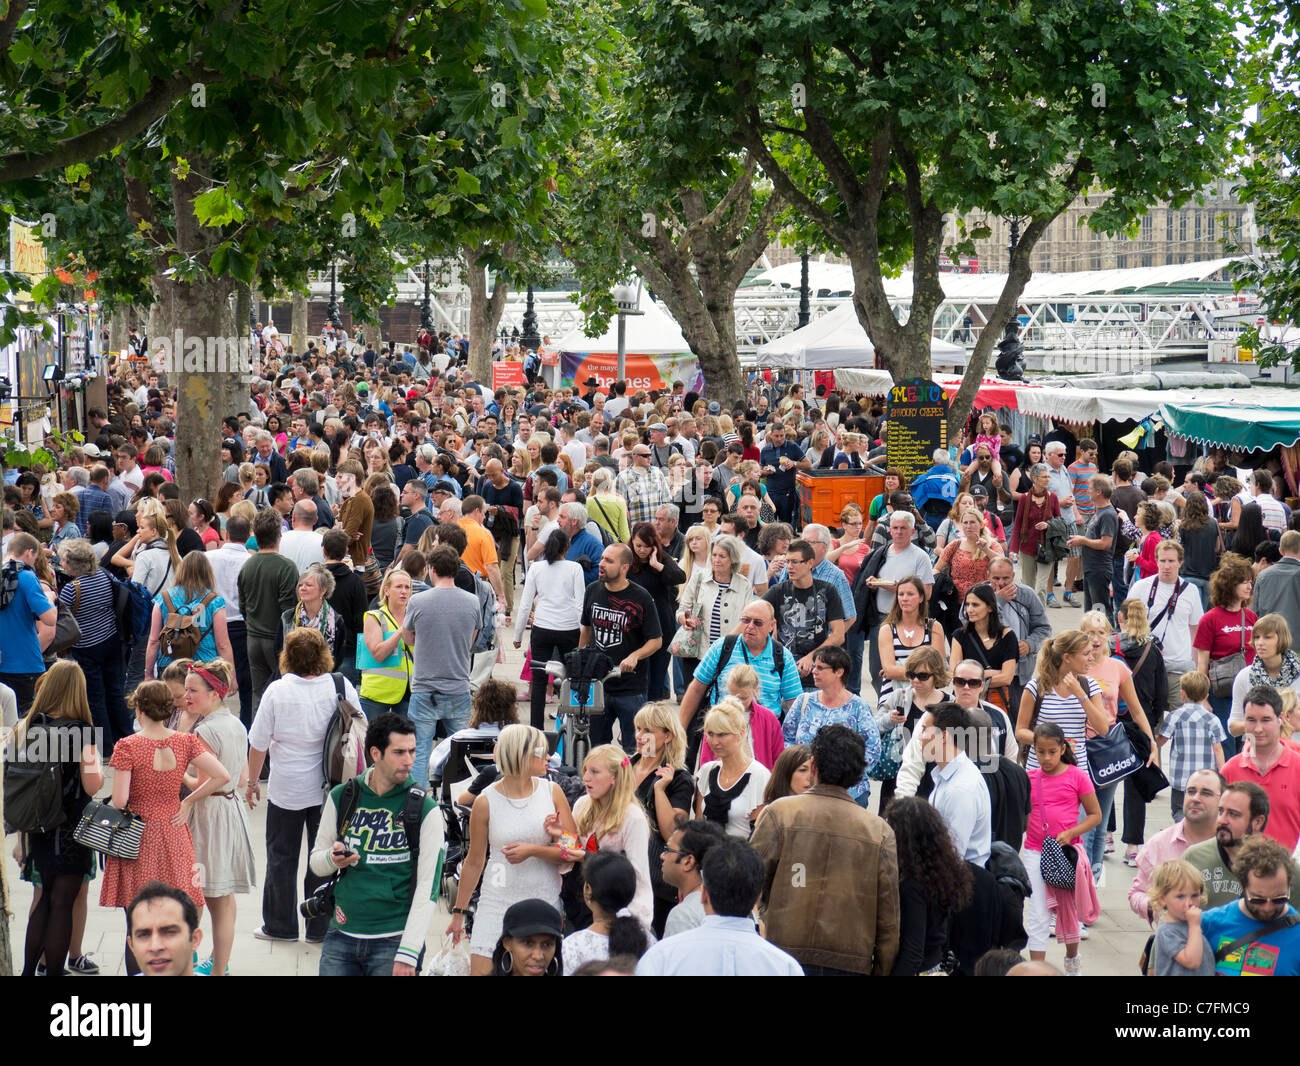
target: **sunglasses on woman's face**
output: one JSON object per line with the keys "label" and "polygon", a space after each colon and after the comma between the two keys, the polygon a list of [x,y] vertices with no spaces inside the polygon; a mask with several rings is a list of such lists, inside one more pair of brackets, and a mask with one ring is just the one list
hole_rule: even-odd
{"label": "sunglasses on woman's face", "polygon": [[918,681],[929,681],[934,677],[933,673],[924,671],[916,671],[914,672],[908,672],[906,675],[909,680]]}
{"label": "sunglasses on woman's face", "polygon": [[983,678],[971,678],[953,677],[953,684],[957,686],[974,688],[983,686]]}

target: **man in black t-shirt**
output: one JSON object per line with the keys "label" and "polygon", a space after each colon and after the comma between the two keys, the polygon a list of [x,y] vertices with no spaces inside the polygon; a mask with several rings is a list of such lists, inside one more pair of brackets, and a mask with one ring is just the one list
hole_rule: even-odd
{"label": "man in black t-shirt", "polygon": [[594,644],[621,666],[622,675],[605,682],[605,714],[592,720],[592,743],[597,745],[611,742],[615,715],[620,723],[620,742],[628,755],[635,751],[634,717],[647,700],[647,661],[662,645],[662,632],[654,598],[642,588],[628,581],[627,574],[633,559],[631,548],[623,543],[605,547],[599,566],[599,580],[587,587],[582,610],[580,648]]}
{"label": "man in black t-shirt", "polygon": [[812,578],[814,550],[808,542],[801,539],[791,542],[786,554],[788,580],[777,584],[764,595],[763,599],[772,604],[777,625],[775,637],[797,658],[797,666],[805,689],[812,689],[812,653],[822,647],[843,644],[845,628],[843,609],[838,593],[830,582]]}
{"label": "man in black t-shirt", "polygon": [[[1111,502],[1114,508],[1130,521],[1134,520],[1140,505],[1146,498],[1145,493],[1133,483],[1134,469],[1129,459],[1116,459],[1112,466],[1114,489]],[[1112,552],[1112,579],[1113,607],[1117,613],[1127,593],[1127,585],[1124,580],[1125,554],[1132,545],[1132,541],[1123,535],[1121,521],[1121,531],[1114,541]]]}

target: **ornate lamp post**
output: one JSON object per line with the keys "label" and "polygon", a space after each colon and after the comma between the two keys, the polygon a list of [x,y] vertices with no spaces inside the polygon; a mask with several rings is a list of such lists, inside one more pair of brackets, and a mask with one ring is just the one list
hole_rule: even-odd
{"label": "ornate lamp post", "polygon": [[430,297],[430,263],[426,260],[424,264],[424,285],[423,300],[420,323],[422,329],[429,333],[433,330],[433,316]]}
{"label": "ornate lamp post", "polygon": [[535,351],[540,348],[541,340],[538,330],[536,314],[534,304],[534,287],[530,284],[527,289],[526,298],[526,306],[522,321],[523,330],[519,337],[524,349]]}
{"label": "ornate lamp post", "polygon": [[809,277],[809,256],[806,246],[801,253],[800,260],[801,266],[800,295],[797,328],[802,328],[808,325],[810,320],[810,313],[809,298],[810,294]]}
{"label": "ornate lamp post", "polygon": [[328,308],[328,317],[331,324],[336,330],[342,327],[342,321],[337,299],[336,282],[336,266],[332,261],[330,272],[330,298]]}

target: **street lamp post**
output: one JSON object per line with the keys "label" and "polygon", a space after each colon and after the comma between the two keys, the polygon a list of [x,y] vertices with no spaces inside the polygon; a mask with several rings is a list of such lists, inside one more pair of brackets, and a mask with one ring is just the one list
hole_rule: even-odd
{"label": "street lamp post", "polygon": [[538,330],[537,319],[534,302],[534,289],[531,284],[527,287],[526,298],[526,306],[522,321],[523,329],[519,339],[526,350],[536,351],[540,348],[541,340]]}
{"label": "street lamp post", "polygon": [[428,333],[432,333],[433,317],[430,296],[430,263],[426,260],[424,264],[424,282],[423,301],[421,315],[421,328]]}
{"label": "street lamp post", "polygon": [[330,299],[328,309],[328,317],[331,324],[336,330],[342,327],[342,321],[337,299],[336,282],[336,266],[332,261],[330,272]]}
{"label": "street lamp post", "polygon": [[808,325],[810,320],[810,311],[809,298],[810,294],[809,277],[809,256],[806,246],[801,253],[800,260],[801,264],[800,297],[798,315],[798,328],[802,328]]}
{"label": "street lamp post", "polygon": [[613,293],[618,317],[617,334],[617,380],[626,380],[626,318],[631,315],[644,315],[639,308],[641,282],[638,278],[635,283],[629,281],[616,286]]}

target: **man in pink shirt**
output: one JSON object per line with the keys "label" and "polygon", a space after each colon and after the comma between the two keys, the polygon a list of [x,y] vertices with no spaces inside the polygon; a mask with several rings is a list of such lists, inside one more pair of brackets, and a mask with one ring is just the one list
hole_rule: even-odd
{"label": "man in pink shirt", "polygon": [[1245,734],[1250,744],[1223,766],[1223,777],[1227,782],[1250,781],[1262,786],[1270,799],[1270,814],[1264,833],[1292,852],[1300,838],[1300,754],[1283,742],[1280,733],[1282,707],[1279,692],[1270,685],[1256,685],[1249,690],[1244,699]]}
{"label": "man in pink shirt", "polygon": [[1164,862],[1182,857],[1188,846],[1215,837],[1219,798],[1222,794],[1223,780],[1213,768],[1195,771],[1188,779],[1182,819],[1155,835],[1138,851],[1137,872],[1128,895],[1129,904],[1135,914],[1153,924],[1153,914],[1150,904],[1149,891],[1154,871]]}

